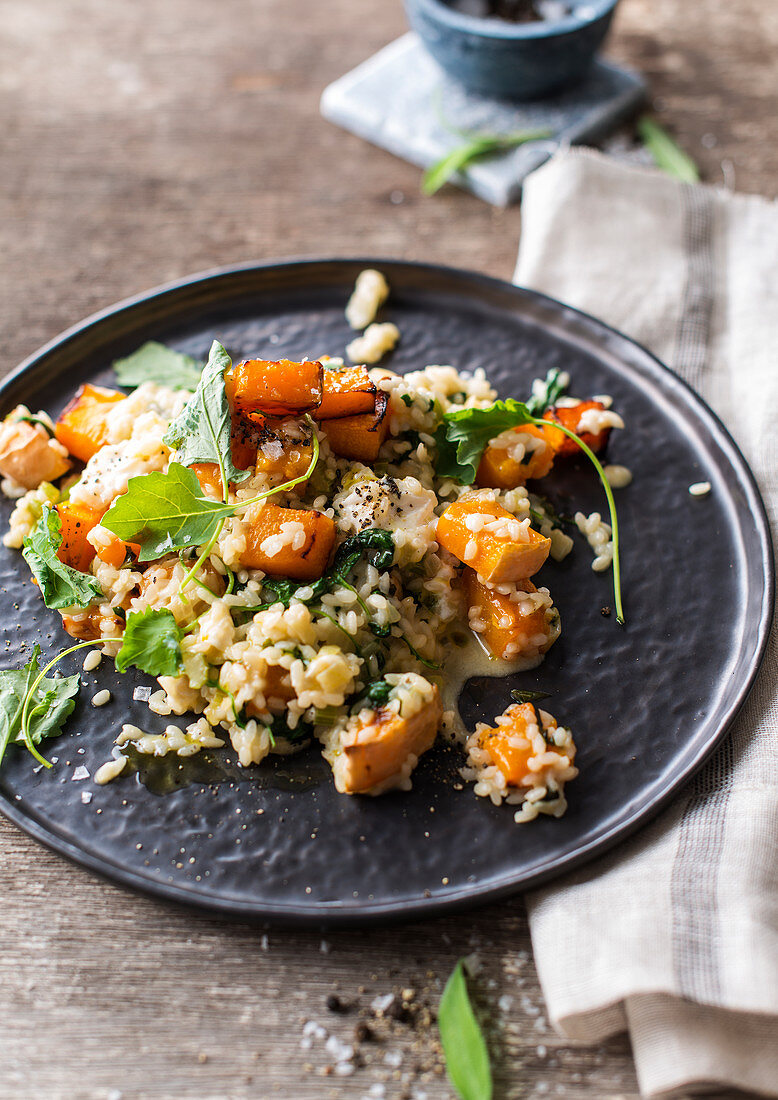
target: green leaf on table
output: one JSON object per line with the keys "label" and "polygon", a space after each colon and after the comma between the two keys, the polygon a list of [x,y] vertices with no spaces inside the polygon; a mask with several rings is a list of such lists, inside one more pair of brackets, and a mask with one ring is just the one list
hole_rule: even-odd
{"label": "green leaf on table", "polygon": [[647,115],[638,120],[637,127],[639,135],[657,166],[668,174],[686,182],[697,182],[700,178],[698,168],[694,162],[677,144],[663,128]]}
{"label": "green leaf on table", "polygon": [[467,139],[433,164],[424,174],[422,181],[422,190],[425,195],[433,195],[458,172],[462,171],[477,160],[510,150],[528,142],[548,138],[551,132],[547,130],[517,132],[512,134],[479,134],[475,132],[469,135],[462,132]]}
{"label": "green leaf on table", "polygon": [[559,397],[567,387],[561,380],[563,372],[556,368],[552,368],[547,373],[545,380],[526,402],[526,407],[532,416],[541,416],[546,409],[554,405]]}
{"label": "green leaf on table", "polygon": [[175,676],[181,672],[183,665],[180,645],[182,633],[172,613],[166,609],[148,608],[140,612],[130,612],[127,616],[122,646],[115,660],[117,671],[124,673],[128,667],[133,666],[153,676]]}
{"label": "green leaf on table", "polygon": [[[28,706],[28,730],[33,743],[38,744],[45,739],[59,735],[66,720],[73,710],[79,690],[79,674],[68,677],[44,677],[37,686]],[[36,643],[30,661],[20,670],[0,670],[0,762],[3,757],[8,745],[15,742],[24,743],[21,727],[22,708],[32,686],[40,671],[39,662],[40,648]]]}
{"label": "green leaf on table", "polygon": [[44,505],[39,521],[24,540],[22,553],[39,585],[45,603],[48,608],[62,610],[73,607],[85,608],[104,595],[96,579],[89,574],[78,571],[60,561],[56,554],[62,543],[61,521],[58,513],[48,505]]}
{"label": "green leaf on table", "polygon": [[436,465],[436,471],[439,477],[452,478],[463,484],[472,484],[475,480],[478,466],[483,452],[490,440],[511,428],[532,422],[533,418],[525,404],[510,398],[505,401],[497,401],[487,408],[468,408],[449,411],[444,416],[435,436],[438,454]]}
{"label": "green leaf on table", "polygon": [[235,508],[203,497],[200,484],[194,471],[176,462],[171,462],[166,473],[156,472],[129,479],[127,492],[117,498],[101,521],[101,525],[125,541],[132,541],[140,546],[138,561],[143,562],[155,560],[170,552],[204,545],[212,537],[222,519],[234,513]]}
{"label": "green leaf on table", "polygon": [[465,976],[463,961],[459,960],[445,987],[439,1006],[438,1027],[445,1056],[448,1075],[461,1100],[492,1100],[492,1079],[488,1052],[484,1038],[470,1003]]}
{"label": "green leaf on table", "polygon": [[219,341],[214,341],[209,356],[194,394],[180,415],[172,421],[162,440],[177,451],[177,460],[186,466],[200,462],[217,463],[226,474],[228,482],[241,482],[250,475],[251,470],[239,470],[233,462],[231,446],[232,420],[225,385],[225,371],[231,367],[231,359]]}
{"label": "green leaf on table", "polygon": [[203,364],[188,355],[178,352],[156,341],[148,341],[128,357],[117,360],[112,364],[119,385],[129,389],[136,388],[144,382],[149,381],[174,389],[195,390],[200,380]]}

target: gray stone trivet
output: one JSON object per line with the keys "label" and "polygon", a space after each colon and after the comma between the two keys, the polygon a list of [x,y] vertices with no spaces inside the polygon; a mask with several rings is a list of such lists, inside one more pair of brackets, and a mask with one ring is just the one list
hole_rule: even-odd
{"label": "gray stone trivet", "polygon": [[505,206],[519,199],[522,179],[546,160],[560,145],[601,139],[636,108],[645,95],[645,81],[635,73],[598,59],[586,80],[575,87],[549,99],[524,104],[493,100],[471,93],[447,76],[422,46],[416,35],[409,32],[327,87],[321,98],[321,112],[328,120],[426,169],[462,141],[441,124],[439,109],[450,126],[460,129],[500,133],[521,130],[548,129],[554,139],[535,142],[474,164],[452,181],[494,205]]}

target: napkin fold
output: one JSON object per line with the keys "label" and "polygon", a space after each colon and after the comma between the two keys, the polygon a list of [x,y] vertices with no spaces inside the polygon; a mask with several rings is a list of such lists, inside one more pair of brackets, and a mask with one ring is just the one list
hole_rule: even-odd
{"label": "napkin fold", "polygon": [[[760,676],[726,742],[662,816],[616,850],[528,898],[535,961],[553,1025],[568,1038],[592,1042],[626,1029],[630,1034],[642,1095],[667,1098],[722,1085],[778,1097],[778,648],[775,628]],[[778,206],[763,199],[680,182],[654,170],[626,166],[588,150],[569,148],[528,177],[524,189],[521,244],[514,282],[549,294],[602,319],[646,345],[706,398],[733,434],[754,471],[768,510],[774,541],[778,546]]]}

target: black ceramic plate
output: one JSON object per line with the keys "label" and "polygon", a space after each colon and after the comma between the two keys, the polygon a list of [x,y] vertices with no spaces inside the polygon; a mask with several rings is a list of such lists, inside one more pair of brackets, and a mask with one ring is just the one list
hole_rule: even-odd
{"label": "black ceramic plate", "polygon": [[[580,777],[570,785],[568,815],[517,827],[511,812],[454,787],[459,756],[441,747],[422,758],[412,792],[373,799],[339,797],[315,750],[285,763],[240,771],[230,753],[211,760],[202,755],[168,773],[151,769],[100,788],[72,776],[82,764],[92,774],[107,757],[121,721],[165,725],[131,696],[143,677],[118,676],[108,660],[90,676],[65,736],[46,747],[58,760],[52,771],[38,770],[22,748],[9,751],[0,776],[0,805],[9,819],[53,849],[124,885],[236,916],[288,923],[341,925],[438,913],[542,882],[606,849],[657,812],[721,740],[750,688],[765,645],[772,605],[771,555],[764,509],[746,463],[720,422],[680,380],[628,339],[588,317],[544,297],[474,274],[394,261],[334,260],[240,267],[198,276],[118,305],[73,328],[28,360],[2,387],[2,414],[20,401],[57,412],[80,382],[111,383],[110,363],[152,338],[203,358],[215,336],[237,357],[293,358],[342,353],[350,335],[342,312],[356,274],[366,266],[380,266],[393,286],[386,316],[399,324],[403,342],[386,364],[401,372],[437,362],[485,369],[503,396],[527,394],[530,380],[556,365],[570,371],[576,394],[611,393],[628,426],[611,441],[609,460],[632,468],[635,483],[619,493],[627,626],[622,629],[600,609],[612,603],[611,576],[592,573],[590,550],[582,539],[565,563],[545,566],[542,575],[562,613],[563,635],[539,670],[509,678],[471,681],[462,700],[466,719],[492,719],[509,701],[509,689],[542,687],[554,693],[548,707],[576,734]],[[1,549],[1,603],[6,667],[21,665],[36,640],[52,655],[67,643],[56,614],[45,611],[18,552]],[[605,504],[593,472],[582,467],[565,479],[563,504],[588,512]],[[88,703],[97,686],[112,689],[113,701],[97,711]],[[713,483],[710,496],[694,499],[687,486],[703,479]]]}

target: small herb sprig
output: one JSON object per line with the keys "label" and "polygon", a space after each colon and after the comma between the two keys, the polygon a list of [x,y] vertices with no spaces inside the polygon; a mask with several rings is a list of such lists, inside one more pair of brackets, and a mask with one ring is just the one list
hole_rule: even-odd
{"label": "small herb sprig", "polygon": [[[438,453],[436,467],[439,476],[448,477],[468,485],[474,483],[482,454],[490,440],[508,429],[528,423],[542,428],[549,427],[549,422],[531,414],[526,404],[510,398],[505,401],[496,401],[489,407],[451,410],[444,414],[435,436]],[[554,427],[573,440],[594,466],[605,492],[610,514],[613,546],[613,580],[617,622],[623,626],[624,620],[621,589],[618,521],[613,493],[598,458],[587,444],[575,432],[554,421]]]}
{"label": "small herb sprig", "polygon": [[547,130],[531,130],[500,134],[459,132],[465,137],[464,141],[442,157],[426,170],[422,179],[422,190],[425,195],[430,196],[436,193],[457,173],[466,170],[468,166],[480,160],[515,148],[526,143],[551,137],[551,132]]}

